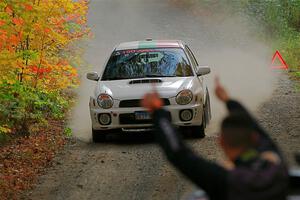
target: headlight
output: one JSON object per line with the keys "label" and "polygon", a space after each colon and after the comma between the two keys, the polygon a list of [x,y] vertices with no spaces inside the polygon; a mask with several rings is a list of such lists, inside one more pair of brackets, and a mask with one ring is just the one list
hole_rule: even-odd
{"label": "headlight", "polygon": [[189,90],[183,90],[177,94],[176,99],[177,104],[181,105],[185,105],[190,103],[192,101],[193,97],[193,95],[191,91]]}
{"label": "headlight", "polygon": [[112,107],[113,105],[113,101],[112,97],[106,94],[100,94],[97,99],[98,104],[101,108],[106,109],[108,109]]}

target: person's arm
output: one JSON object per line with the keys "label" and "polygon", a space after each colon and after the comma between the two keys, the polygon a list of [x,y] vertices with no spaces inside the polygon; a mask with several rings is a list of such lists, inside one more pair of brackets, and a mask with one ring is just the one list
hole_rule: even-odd
{"label": "person's arm", "polygon": [[155,133],[157,141],[164,151],[169,161],[186,176],[194,183],[205,191],[212,200],[217,199],[227,199],[227,179],[228,173],[225,169],[218,165],[214,163],[208,161],[198,156],[189,148],[184,144],[178,132],[172,125],[169,118],[169,113],[163,109],[159,109],[154,111],[153,116],[154,117]]}
{"label": "person's arm", "polygon": [[274,144],[274,148],[276,146],[265,130],[260,126],[252,115],[247,110],[244,106],[237,101],[231,99],[226,102],[226,106],[228,110],[230,113],[237,112],[244,113],[249,119],[253,125],[253,126],[255,130],[263,139],[268,140],[271,144],[272,142],[272,147]]}
{"label": "person's arm", "polygon": [[215,92],[218,99],[225,103],[229,112],[232,113],[237,112],[244,113],[249,119],[253,125],[254,130],[258,133],[259,137],[259,141],[258,150],[261,151],[274,151],[280,155],[282,155],[281,154],[278,148],[270,137],[265,130],[261,127],[247,110],[247,109],[238,102],[234,100],[230,99],[230,98],[227,92],[220,83],[217,77],[216,80],[216,85]]}
{"label": "person's arm", "polygon": [[254,117],[250,114],[245,107],[241,105],[238,101],[232,100],[228,100],[226,103],[227,108],[230,113],[234,112],[238,112],[243,113],[247,116],[253,125],[254,130],[258,133],[259,137],[259,143],[258,150],[263,151],[274,151],[280,155],[282,155],[281,154],[277,146],[271,138],[267,133],[257,122]]}

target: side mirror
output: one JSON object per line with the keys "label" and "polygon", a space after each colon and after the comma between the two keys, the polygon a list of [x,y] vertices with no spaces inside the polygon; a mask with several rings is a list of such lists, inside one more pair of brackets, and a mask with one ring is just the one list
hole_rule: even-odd
{"label": "side mirror", "polygon": [[197,69],[196,73],[198,77],[199,76],[200,76],[208,74],[211,72],[210,68],[207,66],[198,66]]}
{"label": "side mirror", "polygon": [[99,80],[99,76],[97,72],[90,72],[86,74],[87,79],[95,81],[98,81]]}

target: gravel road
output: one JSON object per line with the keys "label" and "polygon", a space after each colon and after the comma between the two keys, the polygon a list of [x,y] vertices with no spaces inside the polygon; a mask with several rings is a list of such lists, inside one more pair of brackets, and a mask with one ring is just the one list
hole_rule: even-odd
{"label": "gravel road", "polygon": [[[180,199],[188,193],[195,189],[193,185],[178,173],[175,170],[165,159],[160,150],[153,141],[153,138],[147,134],[136,134],[126,135],[114,134],[109,137],[107,143],[94,144],[82,142],[78,140],[70,142],[62,153],[56,157],[51,168],[47,170],[46,174],[40,178],[39,183],[35,189],[24,196],[25,199],[73,199],[122,199],[126,200],[137,199]],[[270,133],[282,149],[287,159],[292,166],[294,163],[292,156],[294,152],[300,151],[299,143],[300,141],[300,93],[295,92],[294,83],[286,75],[282,75],[278,83],[278,87],[270,99],[259,107],[257,114],[259,120]],[[216,137],[212,135],[201,140],[187,139],[187,143],[196,151],[200,154],[212,160],[218,161],[222,159],[222,154],[215,141]]]}
{"label": "gravel road", "polygon": [[[243,28],[245,24],[241,23],[238,19],[221,18],[214,15],[208,20],[203,19],[200,15],[195,15],[187,9],[183,9],[172,5],[169,1],[115,0],[96,0],[91,2],[90,21],[95,37],[87,46],[86,60],[98,70],[113,46],[122,41],[137,40],[149,37],[160,38],[182,39],[191,45],[202,64],[212,64],[213,75],[208,77],[209,88],[212,89],[212,78],[214,74],[220,74],[225,85],[229,88],[233,96],[243,101],[254,113],[282,148],[289,162],[293,164],[292,153],[300,150],[300,93],[295,90],[295,82],[291,81],[286,74],[276,75],[261,66],[268,66],[268,60],[271,54],[268,48],[254,40]],[[90,143],[90,125],[87,104],[88,97],[92,90],[94,83],[83,81],[79,93],[80,101],[74,111],[72,123],[74,134],[78,139],[72,140],[54,160],[52,165],[40,179],[36,187],[24,195],[23,199],[43,199],[47,200],[72,199],[108,199],[115,200],[179,199],[195,189],[193,185],[177,172],[165,159],[160,150],[153,141],[153,137],[149,133],[137,134],[116,134],[110,135],[107,142],[96,144]],[[223,156],[216,143],[216,131],[219,120],[224,114],[224,108],[212,97],[213,115],[214,119],[207,132],[207,137],[201,140],[187,139],[187,143],[200,154],[212,160],[219,161]]]}

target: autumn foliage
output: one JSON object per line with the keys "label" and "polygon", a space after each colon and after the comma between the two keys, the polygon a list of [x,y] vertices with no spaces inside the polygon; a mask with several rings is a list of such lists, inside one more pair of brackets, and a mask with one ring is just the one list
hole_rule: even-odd
{"label": "autumn foliage", "polygon": [[35,87],[40,87],[50,89],[59,89],[67,87],[73,84],[76,79],[77,74],[75,69],[68,60],[69,50],[70,45],[87,34],[89,30],[85,25],[86,21],[87,4],[87,0],[82,0],[75,2],[71,0],[36,0],[32,1],[24,0],[8,0],[0,3],[0,10],[5,11],[1,13],[0,30],[0,42],[1,58],[0,60],[1,80],[5,80],[25,82]]}
{"label": "autumn foliage", "polygon": [[[80,63],[80,49],[77,41],[88,36],[90,31],[86,24],[87,22],[88,0],[0,0],[0,98],[0,134],[18,131],[15,125],[22,121],[26,119],[33,122],[37,120],[37,115],[41,120],[45,115],[50,116],[54,108],[56,112],[63,112],[63,109],[55,108],[55,106],[66,103],[60,98],[64,90],[78,85],[78,79],[77,68]],[[25,119],[21,114],[15,112],[24,112]],[[47,98],[50,94],[51,98]]]}
{"label": "autumn foliage", "polygon": [[[33,134],[27,137],[21,137],[14,140],[12,144],[2,147],[0,157],[0,200],[7,200],[20,199],[23,190],[31,189],[37,181],[37,177],[41,174],[46,166],[49,166],[50,162],[58,151],[62,148],[66,141],[62,134],[60,132],[63,127],[63,123],[60,121],[49,121],[49,127],[41,133],[36,135]],[[23,198],[27,200],[31,198]]]}
{"label": "autumn foliage", "polygon": [[78,41],[89,36],[90,31],[86,24],[87,22],[88,0],[0,0],[0,153],[0,199],[17,199],[23,190],[31,188],[42,169],[49,164],[55,153],[62,147],[65,142],[64,132],[69,129],[63,127],[65,115],[70,107],[73,97],[70,93],[70,89],[78,85],[78,78],[77,69],[80,64],[82,50]]}

